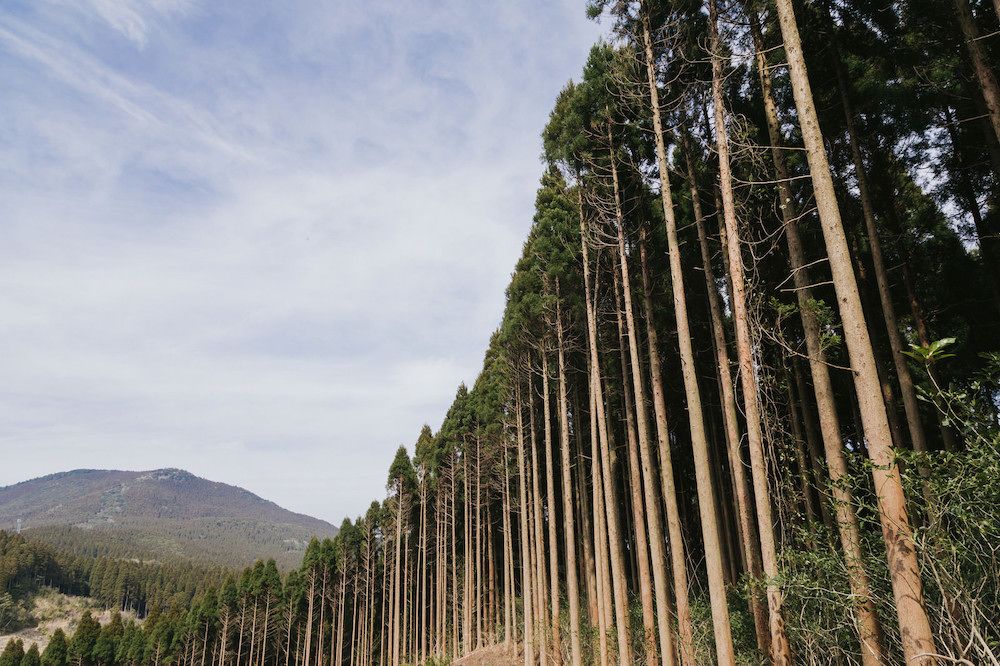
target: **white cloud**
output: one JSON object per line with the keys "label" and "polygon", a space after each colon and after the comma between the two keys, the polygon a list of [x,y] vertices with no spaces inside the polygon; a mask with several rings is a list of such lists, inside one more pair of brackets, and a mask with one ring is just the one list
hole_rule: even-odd
{"label": "white cloud", "polygon": [[0,95],[5,101],[0,132],[0,196],[5,203],[0,261],[0,445],[10,461],[0,468],[0,485],[75,467],[129,468],[182,467],[202,476],[243,486],[284,506],[336,522],[383,496],[386,469],[398,444],[412,445],[423,423],[439,425],[460,381],[472,384],[503,306],[503,291],[530,223],[538,176],[539,135],[558,89],[579,71],[599,27],[586,23],[577,0],[558,5],[407,2],[215,2],[90,0],[89,4],[52,0],[0,8]]}

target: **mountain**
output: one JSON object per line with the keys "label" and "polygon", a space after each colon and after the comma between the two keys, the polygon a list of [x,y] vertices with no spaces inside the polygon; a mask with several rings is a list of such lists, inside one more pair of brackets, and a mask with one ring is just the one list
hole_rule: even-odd
{"label": "mountain", "polygon": [[311,537],[333,537],[338,529],[327,522],[287,510],[244,489],[204,479],[179,469],[162,469],[150,471],[81,470],[59,473],[0,488],[0,529],[16,529],[18,518],[25,535],[71,552],[164,561],[189,560],[242,568],[259,558],[274,557],[279,566],[286,569],[297,566]]}

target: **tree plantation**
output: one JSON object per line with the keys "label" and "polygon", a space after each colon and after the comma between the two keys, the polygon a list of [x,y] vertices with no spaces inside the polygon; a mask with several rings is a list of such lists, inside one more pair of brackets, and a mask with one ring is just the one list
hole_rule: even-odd
{"label": "tree plantation", "polygon": [[[542,134],[543,165],[534,218],[506,293],[506,308],[472,388],[462,385],[436,433],[426,425],[411,448],[400,447],[386,474],[386,496],[331,539],[311,542],[301,567],[283,576],[271,561],[222,579],[192,599],[149,603],[145,624],[80,625],[51,656],[11,643],[0,665],[385,666],[446,663],[497,644],[514,664],[585,664],[1000,664],[1000,87],[1000,0],[591,0],[584,10],[608,27],[607,40],[594,46],[579,78],[560,91]],[[113,592],[105,603],[127,610]]]}

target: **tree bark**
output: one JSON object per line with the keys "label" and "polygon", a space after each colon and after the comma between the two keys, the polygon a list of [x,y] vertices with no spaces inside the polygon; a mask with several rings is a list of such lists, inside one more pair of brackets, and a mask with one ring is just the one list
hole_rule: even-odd
{"label": "tree bark", "polygon": [[577,568],[576,535],[574,512],[573,476],[571,468],[565,358],[559,282],[557,277],[555,286],[556,290],[556,321],[558,372],[558,397],[560,417],[560,435],[563,491],[562,496],[566,558],[566,570],[567,592],[570,616],[569,621],[571,659],[572,666],[582,666],[582,649],[579,632],[580,620],[579,588]]}
{"label": "tree bark", "polygon": [[[741,438],[734,389],[722,320],[722,311],[708,244],[708,240],[693,163],[693,157],[687,132],[681,132],[682,146],[686,155],[687,169],[708,297],[717,374],[722,402],[723,425],[726,433],[728,457],[737,505],[743,542],[743,553],[750,575],[760,580],[763,576],[757,527],[749,507],[754,500],[743,462],[741,451]],[[759,595],[751,592],[749,603],[754,622],[758,648],[763,653],[769,653],[770,646],[767,611]]]}
{"label": "tree bark", "polygon": [[556,531],[554,468],[552,457],[552,438],[548,356],[547,345],[542,351],[542,376],[544,431],[546,478],[546,501],[548,520],[548,543],[551,616],[550,624],[551,628],[552,652],[554,656],[554,663],[561,664],[561,653],[559,615],[558,542]]}
{"label": "tree bark", "polygon": [[846,77],[838,50],[835,61],[838,85],[844,112],[851,152],[861,199],[864,222],[874,267],[879,298],[904,407],[912,446],[915,451],[926,452],[928,448],[918,409],[916,393],[903,350],[903,343],[890,290],[888,272],[883,255],[874,212],[874,205],[865,168],[855,130],[854,115],[849,96]]}
{"label": "tree bark", "polygon": [[547,645],[548,633],[547,611],[548,577],[547,564],[545,555],[546,547],[546,540],[543,522],[538,464],[539,462],[535,421],[534,391],[532,387],[529,397],[529,415],[530,427],[533,506],[534,528],[534,552],[536,571],[536,581],[538,632],[540,646],[539,655],[542,666],[547,663],[548,653]]}
{"label": "tree bark", "polygon": [[[758,72],[761,80],[772,157],[777,177],[781,212],[792,273],[805,339],[819,415],[820,427],[831,482],[841,546],[846,560],[857,625],[861,639],[863,663],[867,666],[883,663],[885,658],[884,635],[872,601],[870,580],[863,566],[859,527],[852,493],[848,484],[843,482],[848,472],[829,370],[823,350],[819,324],[815,310],[808,268],[797,224],[797,215],[784,153],[772,83],[768,70],[765,52],[755,12],[751,11],[751,28],[754,37]],[[799,397],[805,415],[804,392],[800,391]]]}
{"label": "tree bark", "polygon": [[520,501],[520,532],[522,580],[522,596],[524,635],[524,666],[533,666],[535,661],[533,616],[532,607],[532,571],[528,537],[529,531],[527,508],[527,495],[526,491],[527,479],[524,457],[523,422],[520,394],[520,382],[517,381],[515,389],[515,403],[517,435],[517,448]]}
{"label": "tree bark", "polygon": [[969,0],[954,0],[956,16],[972,62],[974,71],[987,107],[990,121],[999,142],[1000,140],[1000,88],[992,68],[989,64],[987,55],[979,42],[980,36]]}
{"label": "tree bark", "polygon": [[[736,664],[725,592],[721,558],[721,540],[714,510],[715,502],[711,479],[707,438],[691,340],[676,224],[670,190],[669,177],[660,111],[647,3],[642,2],[642,26],[648,89],[653,119],[657,158],[660,180],[660,192],[665,219],[674,309],[694,457],[696,482],[706,556],[717,660],[719,664],[727,665]],[[661,449],[661,461],[664,454]]]}
{"label": "tree bark", "polygon": [[879,511],[893,591],[896,603],[904,655],[908,664],[924,665],[936,663],[934,643],[929,620],[925,609],[922,586],[903,490],[895,457],[885,404],[882,399],[877,370],[831,175],[805,64],[791,0],[775,0],[787,57],[795,101],[813,183],[816,200],[850,358],[869,455],[873,463],[872,474],[878,497]]}
{"label": "tree bark", "polygon": [[606,513],[604,500],[601,440],[607,441],[604,426],[603,397],[599,373],[595,307],[592,295],[591,286],[590,264],[586,223],[583,213],[581,184],[578,194],[582,255],[585,289],[585,302],[588,332],[588,355],[589,401],[591,425],[591,448],[593,499],[595,565],[597,577],[597,595],[598,637],[601,665],[608,666],[607,623],[607,603],[610,599],[607,565],[607,531],[604,525]]}
{"label": "tree bark", "polygon": [[710,50],[712,54],[712,87],[714,104],[716,145],[719,157],[719,181],[728,240],[729,269],[733,292],[732,306],[737,338],[737,352],[746,418],[750,459],[763,568],[765,574],[771,644],[771,658],[777,666],[792,664],[791,648],[786,635],[782,613],[783,594],[777,583],[778,566],[764,448],[755,366],[753,359],[749,317],[746,302],[744,268],[736,217],[729,158],[728,140],[722,94],[722,66],[717,24],[718,18],[716,0],[709,0],[709,22]]}
{"label": "tree bark", "polygon": [[[632,382],[637,370],[629,364],[625,348],[632,343],[625,340],[628,336],[622,316],[620,279],[616,279],[615,284],[621,365],[626,418],[629,484],[630,495],[634,526],[636,567],[642,608],[646,662],[650,664],[659,664],[656,622],[653,609],[653,595],[650,565],[650,546],[662,573],[665,560],[662,553],[663,532],[652,527],[647,531],[646,511],[643,506],[643,490],[649,485],[650,471],[644,467],[646,478],[642,477],[639,467],[638,438],[636,432],[636,405],[633,399],[633,386],[640,381]],[[661,615],[658,619],[665,625],[670,615]],[[658,518],[650,514],[650,526],[655,521],[658,528]],[[652,508],[651,514],[655,513],[656,506],[655,499],[649,504]],[[673,653],[671,644],[669,651],[662,647],[664,656]],[[653,544],[647,544],[647,533]],[[648,460],[648,439],[645,445]],[[671,639],[667,631],[667,641]]]}

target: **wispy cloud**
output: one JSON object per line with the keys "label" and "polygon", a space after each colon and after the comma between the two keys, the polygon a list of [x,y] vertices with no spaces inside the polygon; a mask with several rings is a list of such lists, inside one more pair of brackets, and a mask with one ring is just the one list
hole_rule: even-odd
{"label": "wispy cloud", "polygon": [[0,197],[5,203],[0,250],[0,442],[13,461],[0,468],[0,485],[74,467],[145,468],[170,465],[248,488],[288,507],[333,521],[361,512],[384,492],[384,476],[396,445],[413,443],[423,422],[438,426],[460,381],[474,382],[488,339],[502,312],[504,289],[530,222],[538,176],[539,134],[559,87],[578,72],[599,27],[586,23],[580,3],[369,2],[249,2],[24,0],[0,8],[0,115]]}

